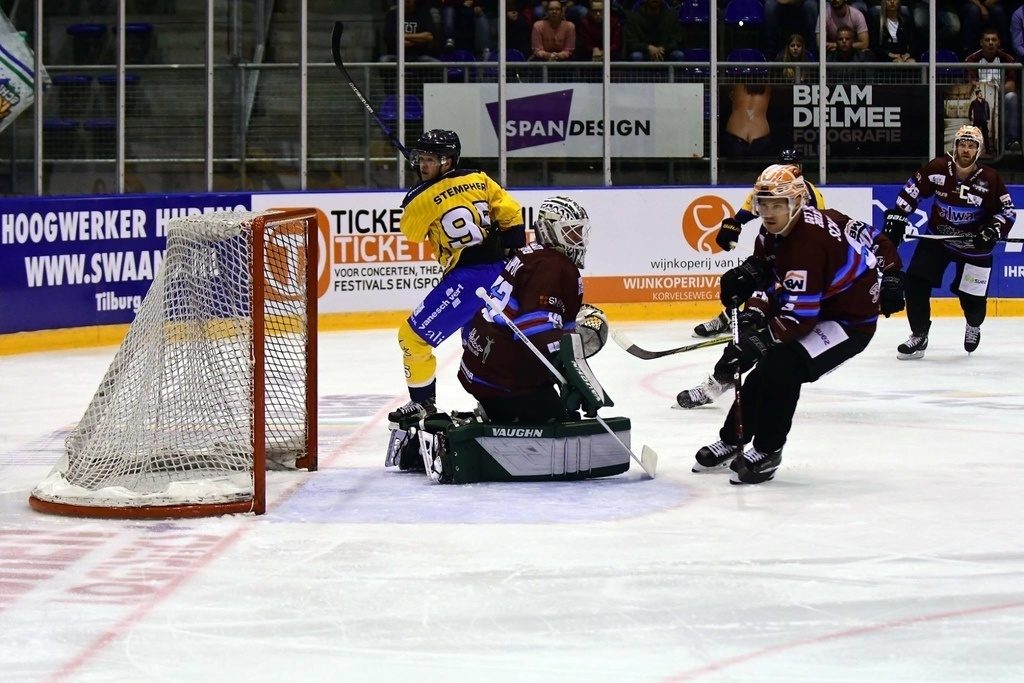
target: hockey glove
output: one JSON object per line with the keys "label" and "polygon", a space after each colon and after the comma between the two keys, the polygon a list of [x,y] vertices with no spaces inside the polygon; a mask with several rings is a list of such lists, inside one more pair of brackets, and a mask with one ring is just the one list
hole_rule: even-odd
{"label": "hockey glove", "polygon": [[603,348],[607,341],[609,334],[608,320],[603,311],[589,304],[583,304],[576,319],[576,329],[582,339],[585,358],[590,358]]}
{"label": "hockey glove", "polygon": [[728,364],[738,366],[739,372],[744,373],[751,369],[754,365],[762,359],[774,342],[768,329],[741,335],[738,344],[729,344],[723,352],[722,361]]}
{"label": "hockey glove", "polygon": [[973,237],[973,245],[975,250],[988,252],[992,250],[996,243],[1001,237],[1001,233],[998,225],[994,223],[990,223],[983,226]]}
{"label": "hockey glove", "polygon": [[715,236],[715,240],[719,247],[727,251],[734,249],[739,239],[742,227],[742,224],[735,217],[726,217],[722,222]]}
{"label": "hockey glove", "polygon": [[896,209],[892,209],[885,211],[884,232],[891,242],[897,247],[902,243],[908,223],[908,219],[903,213]]}
{"label": "hockey glove", "polygon": [[741,334],[751,333],[763,329],[766,323],[766,317],[764,312],[758,308],[748,307],[739,313],[737,319],[740,329]]}
{"label": "hockey glove", "polygon": [[738,301],[746,301],[755,291],[768,289],[773,280],[773,270],[768,262],[751,256],[738,266],[727,271],[721,276],[720,289],[720,299],[724,306],[729,307],[734,305]]}
{"label": "hockey glove", "polygon": [[880,300],[879,304],[881,313],[886,317],[905,309],[905,298],[904,291],[905,273],[896,269],[884,273],[881,282]]}

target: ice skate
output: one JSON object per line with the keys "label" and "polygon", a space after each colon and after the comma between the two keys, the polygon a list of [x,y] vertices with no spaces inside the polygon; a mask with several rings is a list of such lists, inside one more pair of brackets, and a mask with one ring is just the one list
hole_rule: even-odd
{"label": "ice skate", "polygon": [[724,392],[725,386],[716,380],[713,375],[708,377],[705,381],[696,387],[680,392],[677,396],[677,403],[672,407],[680,409],[691,409],[696,407],[710,404]]}
{"label": "ice skate", "polygon": [[973,326],[968,324],[965,329],[964,344],[964,348],[968,353],[972,353],[979,347],[981,336],[980,326]]}
{"label": "ice skate", "polygon": [[782,449],[770,452],[765,452],[753,447],[734,459],[729,467],[733,472],[729,482],[736,485],[745,484],[757,484],[769,481],[774,478],[777,469],[781,462]]}
{"label": "ice skate", "polygon": [[405,404],[398,408],[388,414],[388,420],[392,423],[402,428],[407,428],[418,423],[422,419],[437,412],[435,405],[433,400],[427,400],[421,403],[416,401],[410,400]]}
{"label": "ice skate", "polygon": [[[928,335],[920,336],[912,334],[906,341],[897,347],[897,358],[901,360],[910,360],[923,358],[928,345]],[[966,336],[965,338],[965,348],[966,346]]]}
{"label": "ice skate", "polygon": [[730,325],[728,315],[723,311],[714,318],[696,326],[693,331],[693,336],[700,338],[707,338],[730,332]]}
{"label": "ice skate", "polygon": [[711,444],[700,448],[695,457],[696,461],[692,468],[692,472],[700,472],[718,469],[725,467],[737,456],[742,453],[742,446],[738,445],[726,444],[722,439]]}

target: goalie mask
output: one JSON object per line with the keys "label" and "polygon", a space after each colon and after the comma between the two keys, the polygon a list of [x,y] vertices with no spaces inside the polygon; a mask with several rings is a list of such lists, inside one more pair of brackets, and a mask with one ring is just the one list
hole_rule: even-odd
{"label": "goalie mask", "polygon": [[[773,234],[781,234],[787,230],[808,200],[808,189],[800,171],[796,166],[776,164],[766,167],[755,183],[753,190],[754,195],[753,206],[755,215],[761,216],[766,229]],[[772,213],[767,200],[786,200],[786,217],[784,221],[778,221],[770,217]],[[772,206],[776,202],[770,202]]]}
{"label": "goalie mask", "polygon": [[[977,162],[983,148],[984,140],[981,130],[977,127],[970,125],[963,125],[958,128],[954,137],[954,143],[951,155],[956,165],[962,169],[971,169]],[[963,145],[965,149],[961,150],[961,143],[974,143],[974,150],[970,149],[970,144]]]}
{"label": "goalie mask", "polygon": [[590,222],[586,210],[574,200],[563,196],[557,196],[546,199],[542,202],[538,211],[538,217],[534,224],[537,241],[546,246],[563,252],[579,268],[583,268],[590,234]]}
{"label": "goalie mask", "polygon": [[[442,167],[441,174],[458,166],[461,153],[461,143],[459,137],[454,131],[439,129],[433,129],[425,132],[418,138],[415,144],[411,147],[409,160],[413,167],[419,171],[420,155],[425,154],[435,154]],[[448,169],[443,169],[444,160],[448,160],[452,163]]]}

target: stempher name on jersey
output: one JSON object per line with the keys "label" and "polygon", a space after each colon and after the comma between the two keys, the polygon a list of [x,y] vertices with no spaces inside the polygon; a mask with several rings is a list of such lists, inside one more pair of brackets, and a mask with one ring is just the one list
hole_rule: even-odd
{"label": "stempher name on jersey", "polygon": [[482,192],[486,192],[488,186],[483,182],[471,182],[455,185],[440,191],[433,198],[434,205],[440,205],[444,199],[474,189]]}

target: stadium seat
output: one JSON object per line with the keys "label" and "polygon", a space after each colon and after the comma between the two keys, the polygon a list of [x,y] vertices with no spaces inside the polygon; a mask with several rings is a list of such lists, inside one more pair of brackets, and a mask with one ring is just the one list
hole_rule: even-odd
{"label": "stadium seat", "polygon": [[764,9],[761,0],[730,0],[726,6],[723,15],[724,30],[723,37],[726,51],[739,47],[760,46],[760,30],[764,20]]}
{"label": "stadium seat", "polygon": [[[498,68],[495,66],[488,66],[480,69],[479,80],[482,82],[496,82],[498,75]],[[526,57],[520,50],[513,48],[506,48],[506,63],[519,63],[527,61]],[[496,52],[492,52],[490,58],[483,61],[493,63],[497,61]],[[514,80],[515,72],[507,72],[506,77],[510,80]]]}
{"label": "stadium seat", "polygon": [[677,17],[679,22],[684,25],[708,25],[710,18],[710,0],[684,0],[679,7]]}
{"label": "stadium seat", "polygon": [[76,23],[68,26],[66,30],[71,39],[73,61],[77,64],[91,64],[97,62],[103,49],[106,36],[106,25],[97,23]]}
{"label": "stadium seat", "polygon": [[[411,94],[405,95],[405,121],[422,121],[424,116],[424,112],[422,100],[418,96]],[[382,102],[379,109],[379,113],[381,120],[388,122],[395,122],[398,118],[398,108],[399,101],[397,95],[388,95]]]}
{"label": "stadium seat", "polygon": [[725,8],[723,20],[726,24],[740,27],[747,26],[758,26],[764,22],[764,10],[762,0],[730,0]]}
{"label": "stadium seat", "polygon": [[[471,51],[462,49],[453,49],[442,54],[441,59],[442,62],[475,62],[476,60],[474,55]],[[469,69],[463,66],[445,68],[446,77],[447,81],[470,81]]]}
{"label": "stadium seat", "polygon": [[[125,24],[126,43],[125,41],[126,63],[132,64],[149,62],[150,53],[152,45],[153,31],[153,24],[146,22],[131,22]],[[117,27],[113,25],[112,30],[116,36]]]}
{"label": "stadium seat", "polygon": [[[765,62],[766,60],[763,53],[759,50],[751,48],[734,48],[727,56],[725,61],[730,62]],[[729,76],[738,77],[758,77],[762,78],[766,77],[768,72],[767,68],[751,66],[734,66],[725,69],[725,74]]]}
{"label": "stadium seat", "polygon": [[[961,59],[954,50],[940,48],[935,51],[935,59],[936,63],[961,63]],[[936,67],[936,74],[944,79],[954,78],[958,79],[962,77],[964,73],[964,68]],[[921,53],[918,62],[927,65],[930,59],[930,51],[925,51]]]}
{"label": "stadium seat", "polygon": [[[683,50],[683,60],[686,62],[710,62],[710,50],[706,48],[687,48]],[[702,81],[708,77],[710,70],[708,66],[690,66],[683,70],[685,75],[688,79]]]}
{"label": "stadium seat", "polygon": [[58,104],[60,116],[65,119],[85,114],[88,108],[90,90],[93,78],[90,74],[57,74],[52,77],[52,83],[56,90]]}

